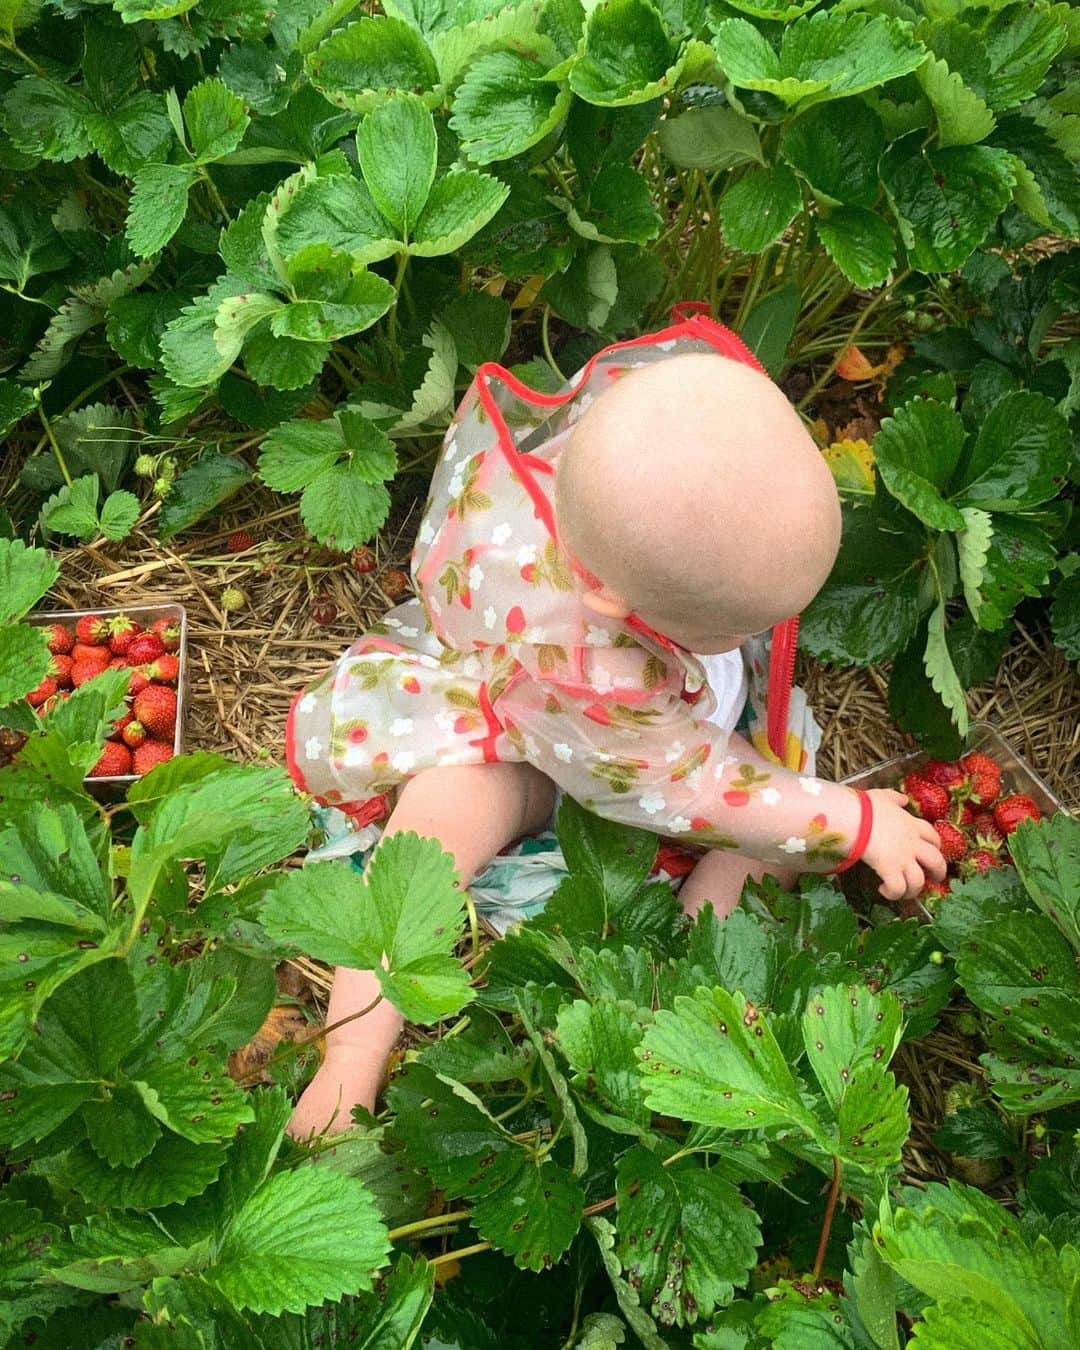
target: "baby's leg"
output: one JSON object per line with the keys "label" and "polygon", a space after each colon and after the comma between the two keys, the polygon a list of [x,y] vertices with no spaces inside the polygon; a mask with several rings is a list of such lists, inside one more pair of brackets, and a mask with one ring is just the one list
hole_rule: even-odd
{"label": "baby's leg", "polygon": [[[423,837],[434,837],[452,857],[465,884],[514,839],[541,828],[551,815],[554,790],[549,779],[526,764],[494,764],[435,768],[422,772],[404,785],[383,836],[411,831]],[[288,1129],[296,1137],[348,1128],[355,1104],[372,1110],[390,1052],[402,1031],[403,1019],[390,1002],[382,1001],[370,1012],[327,1036],[325,1060],[299,1100]],[[374,972],[340,968],[336,972],[327,1015],[328,1026],[365,1008],[379,996],[379,985]]]}
{"label": "baby's leg", "polygon": [[758,882],[766,875],[776,876],[785,888],[793,884],[799,873],[793,869],[762,863],[744,856],[719,850],[712,850],[699,861],[684,883],[679,893],[679,901],[685,913],[693,919],[705,903],[711,903],[718,918],[726,918],[737,905],[747,878]]}

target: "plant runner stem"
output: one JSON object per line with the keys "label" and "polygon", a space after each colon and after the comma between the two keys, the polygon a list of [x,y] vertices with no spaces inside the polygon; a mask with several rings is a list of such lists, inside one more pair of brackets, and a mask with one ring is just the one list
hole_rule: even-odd
{"label": "plant runner stem", "polygon": [[61,471],[66,484],[70,487],[73,481],[47,415],[39,400],[38,405],[39,415],[54,456]]}
{"label": "plant runner stem", "polygon": [[467,1211],[452,1211],[431,1217],[390,1230],[388,1237],[391,1242],[424,1233],[443,1225],[464,1222],[471,1218],[471,1214]]}
{"label": "plant runner stem", "polygon": [[816,1283],[820,1276],[824,1261],[839,1192],[841,1175],[841,1166],[839,1157],[833,1156],[833,1175],[820,1237],[812,1273],[812,1282]]}
{"label": "plant runner stem", "polygon": [[343,1018],[306,1036],[290,1042],[285,1047],[274,1054],[264,1063],[241,1077],[237,1082],[244,1084],[259,1077],[275,1064],[297,1053],[302,1049],[346,1025],[365,1016],[384,1000],[381,993],[362,1009]]}

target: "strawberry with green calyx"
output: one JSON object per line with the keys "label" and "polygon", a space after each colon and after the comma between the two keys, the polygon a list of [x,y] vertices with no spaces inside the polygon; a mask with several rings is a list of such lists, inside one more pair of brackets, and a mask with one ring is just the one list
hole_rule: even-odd
{"label": "strawberry with green calyx", "polygon": [[170,653],[163,653],[158,658],[142,668],[143,672],[148,680],[153,683],[176,684],[179,673],[179,662],[176,656]]}
{"label": "strawberry with green calyx", "polygon": [[60,688],[71,688],[71,671],[74,664],[71,657],[62,653],[56,653],[51,656],[48,674],[52,676]]}
{"label": "strawberry with green calyx", "polygon": [[968,854],[968,842],[960,828],[950,821],[940,821],[932,822],[939,838],[939,848],[946,861],[952,863],[961,861]]}
{"label": "strawberry with green calyx", "polygon": [[46,675],[35,689],[26,694],[26,699],[30,706],[36,708],[40,707],[57,692],[58,687],[57,682],[51,675]]}
{"label": "strawberry with green calyx", "polygon": [[127,658],[123,656],[115,656],[109,662],[106,669],[127,669],[129,666]]}
{"label": "strawberry with green calyx", "polygon": [[107,741],[103,749],[102,755],[87,776],[91,778],[110,777],[131,774],[131,754],[126,746],[116,741]]}
{"label": "strawberry with green calyx", "polygon": [[134,720],[134,715],[129,709],[119,718],[113,723],[109,734],[109,739],[115,740],[123,738],[123,732]]}
{"label": "strawberry with green calyx", "polygon": [[133,698],[149,686],[151,682],[146,673],[145,668],[140,667],[132,670],[128,688],[128,695]]}
{"label": "strawberry with green calyx", "polygon": [[108,642],[110,650],[116,655],[122,656],[126,654],[140,631],[138,626],[129,616],[122,614],[114,617],[109,624],[110,632]]}
{"label": "strawberry with green calyx", "polygon": [[77,621],[75,631],[77,642],[88,645],[103,645],[108,643],[110,632],[109,621],[98,615],[89,614],[81,616]]}
{"label": "strawberry with green calyx", "polygon": [[927,882],[920,893],[918,899],[922,901],[943,899],[951,896],[951,886],[947,880],[940,882]]}
{"label": "strawberry with green calyx", "polygon": [[1029,819],[1038,822],[1041,818],[1041,812],[1031,797],[1024,794],[1013,794],[999,801],[993,808],[994,822],[1003,835],[1007,836],[1013,833],[1022,821]]}
{"label": "strawberry with green calyx", "polygon": [[993,869],[1002,867],[1003,863],[997,853],[987,848],[975,848],[970,853],[960,864],[961,875],[967,878],[977,874],[982,875]]}
{"label": "strawberry with green calyx", "polygon": [[49,624],[46,630],[48,637],[48,650],[53,654],[62,654],[66,655],[71,653],[75,640],[73,632],[61,623]]}
{"label": "strawberry with green calyx", "polygon": [[163,653],[164,647],[161,638],[151,632],[142,634],[131,643],[127,653],[127,659],[132,666],[141,666],[153,661]]}
{"label": "strawberry with green calyx", "polygon": [[151,737],[162,739],[172,739],[174,733],[177,710],[177,697],[175,691],[167,685],[150,684],[135,697],[133,708],[136,720],[140,722]]}
{"label": "strawberry with green calyx", "polygon": [[965,775],[959,764],[950,761],[934,760],[929,760],[919,772],[923,778],[948,790],[959,787],[963,784]]}
{"label": "strawberry with green calyx", "polygon": [[942,787],[926,779],[917,773],[910,773],[904,778],[902,791],[908,796],[908,807],[916,814],[929,821],[943,820],[948,814],[950,802],[947,791]]}
{"label": "strawberry with green calyx", "polygon": [[965,786],[969,799],[975,803],[984,807],[991,805],[1000,796],[1001,786],[1001,768],[988,756],[979,752],[974,752],[963,757],[959,764],[968,778]]}
{"label": "strawberry with green calyx", "polygon": [[174,652],[180,648],[180,626],[177,621],[163,617],[154,621],[148,631],[158,637],[162,644],[163,650],[167,652]]}
{"label": "strawberry with green calyx", "polygon": [[173,747],[160,741],[147,740],[134,751],[132,759],[134,773],[140,776],[147,773],[158,764],[169,761],[173,756]]}
{"label": "strawberry with green calyx", "polygon": [[105,669],[112,658],[112,653],[108,645],[94,645],[81,642],[76,642],[73,646],[70,654],[74,664],[84,663],[93,665],[99,670]]}
{"label": "strawberry with green calyx", "polygon": [[139,721],[133,719],[121,730],[121,738],[124,744],[133,750],[138,749],[147,739],[146,730]]}

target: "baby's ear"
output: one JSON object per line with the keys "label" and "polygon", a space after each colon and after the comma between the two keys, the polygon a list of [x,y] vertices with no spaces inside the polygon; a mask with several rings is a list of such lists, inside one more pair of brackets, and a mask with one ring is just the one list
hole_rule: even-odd
{"label": "baby's ear", "polygon": [[631,607],[619,596],[604,586],[599,589],[587,592],[582,597],[583,604],[601,616],[616,619],[625,619],[631,612]]}

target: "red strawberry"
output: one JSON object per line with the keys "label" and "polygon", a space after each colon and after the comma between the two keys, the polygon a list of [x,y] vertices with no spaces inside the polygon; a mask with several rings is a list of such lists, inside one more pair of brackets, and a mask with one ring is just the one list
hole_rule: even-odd
{"label": "red strawberry", "polygon": [[69,688],[71,684],[71,674],[73,663],[71,657],[62,653],[57,653],[52,656],[50,664],[50,673],[56,681],[57,685],[62,688]]}
{"label": "red strawberry", "polygon": [[133,698],[149,686],[151,682],[146,673],[146,668],[133,669],[128,687],[128,695]]}
{"label": "red strawberry", "polygon": [[968,851],[967,840],[959,827],[948,821],[934,821],[934,827],[938,834],[940,851],[948,862],[958,862],[966,856]]}
{"label": "red strawberry", "polygon": [[946,898],[951,895],[951,888],[948,881],[941,882],[929,882],[925,885],[918,898],[921,900]]}
{"label": "red strawberry", "polygon": [[454,726],[454,732],[459,735],[469,733],[473,728],[473,719],[469,716],[464,714],[459,716],[455,719]]}
{"label": "red strawberry", "polygon": [[1022,794],[1014,794],[1000,800],[993,808],[993,816],[995,823],[1004,835],[1009,836],[1023,820],[1030,819],[1037,822],[1041,819],[1041,813],[1035,802],[1029,796]]}
{"label": "red strawberry", "polygon": [[171,739],[174,733],[177,708],[177,697],[175,691],[164,685],[149,685],[134,698],[134,716],[145,728],[150,736]]}
{"label": "red strawberry", "polygon": [[965,774],[958,764],[950,761],[930,760],[922,768],[921,775],[930,782],[948,789],[960,786],[964,780]]}
{"label": "red strawberry", "polygon": [[78,688],[101,674],[103,667],[94,662],[82,661],[74,661],[71,670],[71,683],[74,688]]}
{"label": "red strawberry", "polygon": [[131,754],[126,746],[118,742],[110,741],[104,745],[102,755],[87,776],[93,778],[127,775],[131,772]]}
{"label": "red strawberry", "polygon": [[319,593],[314,598],[310,611],[312,620],[317,624],[324,626],[332,624],[336,621],[338,613],[337,607],[333,600],[332,596],[327,593]]}
{"label": "red strawberry", "polygon": [[698,816],[691,819],[691,831],[697,833],[710,831],[713,827],[711,822],[706,818]]}
{"label": "red strawberry", "polygon": [[526,625],[526,621],[524,613],[520,606],[514,606],[507,615],[506,620],[506,626],[508,633],[515,635],[520,635],[525,631]]}
{"label": "red strawberry", "polygon": [[583,709],[583,715],[593,721],[603,726],[611,726],[611,717],[607,710],[602,704],[595,703]]}
{"label": "red strawberry", "polygon": [[63,624],[55,623],[47,626],[48,638],[48,650],[54,654],[67,654],[71,652],[74,641],[74,634]]}
{"label": "red strawberry", "polygon": [[109,734],[109,739],[115,740],[122,739],[122,733],[134,720],[134,715],[129,709],[112,724],[111,730]]}
{"label": "red strawberry", "polygon": [[77,620],[75,630],[77,641],[89,645],[101,645],[107,643],[109,638],[109,622],[99,615],[88,614],[82,616]]}
{"label": "red strawberry", "polygon": [[231,554],[239,554],[257,546],[257,539],[247,530],[238,530],[229,535],[226,544],[227,551]]}
{"label": "red strawberry", "polygon": [[159,741],[147,740],[135,750],[132,759],[134,773],[138,775],[145,774],[158,764],[166,762],[173,757],[173,750],[172,746]]}
{"label": "red strawberry", "polygon": [[1001,768],[991,757],[981,752],[972,752],[963,756],[959,762],[961,767],[969,774],[984,772],[991,772],[1000,776]]}
{"label": "red strawberry", "polygon": [[143,665],[153,661],[165,651],[162,639],[156,634],[151,632],[142,634],[131,643],[127,653],[128,662],[134,666]]}
{"label": "red strawberry", "polygon": [[149,631],[158,637],[165,651],[174,652],[180,647],[180,626],[177,621],[166,618],[158,618],[151,626]]}
{"label": "red strawberry", "polygon": [[112,658],[109,662],[106,668],[111,669],[129,669],[128,662],[126,657],[118,655]]}
{"label": "red strawberry", "polygon": [[179,670],[179,662],[176,656],[170,653],[163,653],[155,661],[142,668],[146,676],[151,682],[167,684],[175,684],[178,678]]}
{"label": "red strawberry", "polygon": [[917,772],[906,775],[903,781],[903,789],[909,799],[909,808],[916,814],[929,821],[941,820],[947,816],[949,807],[949,797],[945,788],[920,776]]}
{"label": "red strawberry", "polygon": [[964,862],[961,867],[962,872],[966,877],[977,873],[984,874],[994,868],[1000,868],[1002,863],[999,857],[989,849],[975,849]]}
{"label": "red strawberry", "polygon": [[385,596],[389,599],[394,600],[399,598],[406,594],[411,588],[410,580],[406,573],[397,569],[390,569],[383,572],[378,583]]}
{"label": "red strawberry", "polygon": [[530,584],[534,584],[537,576],[537,565],[534,563],[528,563],[520,568],[520,574],[523,580]]}
{"label": "red strawberry", "polygon": [[346,738],[349,744],[358,745],[366,741],[369,733],[367,727],[361,722],[351,727],[347,733]]}
{"label": "red strawberry", "polygon": [[744,790],[728,790],[723,795],[723,799],[726,805],[730,807],[744,807],[751,801],[750,794]]}
{"label": "red strawberry", "polygon": [[992,770],[980,770],[969,773],[969,785],[972,800],[983,806],[990,806],[998,797],[1001,790],[1001,780],[1000,773],[996,768]]}
{"label": "red strawberry", "polygon": [[980,844],[1000,846],[1004,838],[995,821],[992,812],[988,811],[974,813],[970,823],[972,832]]}
{"label": "red strawberry", "polygon": [[121,738],[124,744],[133,750],[142,745],[146,740],[146,732],[141,723],[133,719],[128,722],[122,729]]}
{"label": "red strawberry", "polygon": [[121,656],[126,654],[139,633],[139,628],[132,619],[125,615],[118,615],[110,621],[109,649],[116,655]]}
{"label": "red strawberry", "polygon": [[404,692],[415,695],[421,693],[421,684],[415,676],[407,676],[401,681],[401,686]]}
{"label": "red strawberry", "polygon": [[375,570],[376,564],[375,556],[367,546],[360,546],[352,551],[351,558],[351,563],[354,571],[361,575],[366,575]]}
{"label": "red strawberry", "polygon": [[76,641],[70,653],[74,664],[84,663],[92,664],[99,670],[106,668],[112,656],[110,649],[107,645],[92,645]]}
{"label": "red strawberry", "polygon": [[959,820],[959,824],[963,827],[967,827],[972,825],[977,814],[969,803],[964,803],[961,809]]}
{"label": "red strawberry", "polygon": [[31,707],[39,707],[55,694],[58,687],[57,682],[51,675],[46,675],[35,689],[29,692],[26,696],[27,701]]}

